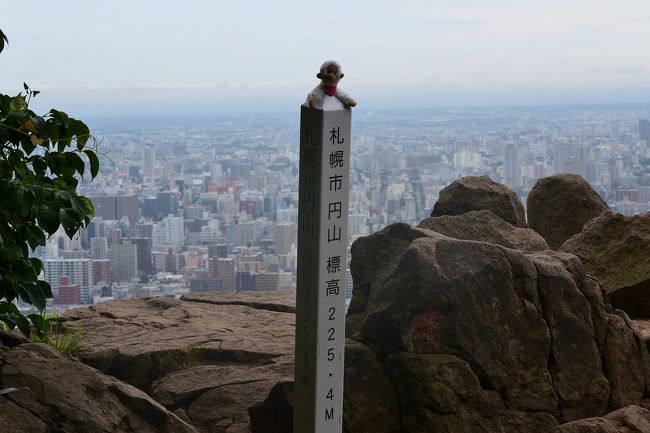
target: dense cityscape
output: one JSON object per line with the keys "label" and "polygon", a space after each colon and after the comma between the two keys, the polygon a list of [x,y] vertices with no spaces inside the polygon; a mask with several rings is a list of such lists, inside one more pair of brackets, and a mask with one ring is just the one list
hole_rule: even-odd
{"label": "dense cityscape", "polygon": [[[297,259],[299,114],[295,113],[218,116],[214,117],[97,119],[88,121],[102,153],[100,175],[91,183],[85,178],[78,191],[92,199],[96,215],[89,226],[70,241],[62,231],[49,239],[46,247],[33,252],[44,261],[44,277],[53,287],[55,307],[60,311],[74,305],[95,303],[110,299],[155,296],[178,297],[191,291],[294,291]],[[650,105],[604,105],[512,108],[447,109],[400,111],[353,111],[348,243],[398,221],[415,224],[429,215],[441,189],[463,175],[486,175],[513,188],[523,201],[538,178],[562,172],[576,173],[588,180],[613,211],[629,215],[650,211]],[[348,269],[348,297],[353,286]]]}

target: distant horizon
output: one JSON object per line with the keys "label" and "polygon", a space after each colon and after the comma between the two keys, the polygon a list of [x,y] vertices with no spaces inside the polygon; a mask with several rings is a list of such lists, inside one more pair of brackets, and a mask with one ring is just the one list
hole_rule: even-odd
{"label": "distant horizon", "polygon": [[358,108],[375,109],[442,107],[548,105],[650,102],[650,56],[643,56],[643,41],[650,41],[650,3],[646,0],[624,0],[614,3],[607,0],[549,0],[543,3],[517,2],[513,0],[461,0],[452,3],[439,0],[415,0],[398,4],[388,0],[332,1],[325,7],[295,0],[231,2],[194,1],[186,5],[167,0],[115,1],[106,3],[69,0],[61,4],[28,0],[3,4],[0,27],[10,40],[0,56],[0,93],[17,94],[24,82],[42,92],[34,103],[38,113],[56,107],[79,117],[96,116],[209,114],[292,110],[305,100],[306,95],[318,82],[316,74],[323,61],[332,58],[340,62],[346,76],[340,85],[358,101]]}
{"label": "distant horizon", "polygon": [[[362,113],[383,112],[438,111],[442,112],[460,110],[509,110],[515,111],[540,110],[559,111],[565,109],[603,109],[638,110],[648,110],[646,117],[650,117],[650,101],[645,102],[613,102],[585,104],[587,103],[543,104],[481,105],[455,106],[391,107],[356,108],[352,111]],[[160,114],[108,115],[94,115],[84,116],[84,120],[142,119],[179,118],[191,117],[196,118],[202,118],[218,116],[254,116],[279,115],[299,115],[299,103],[292,109],[257,111],[226,111],[211,113],[182,113]]]}

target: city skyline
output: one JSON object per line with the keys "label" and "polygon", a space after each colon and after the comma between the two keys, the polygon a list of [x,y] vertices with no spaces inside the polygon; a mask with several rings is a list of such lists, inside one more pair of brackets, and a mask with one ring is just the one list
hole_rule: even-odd
{"label": "city skyline", "polygon": [[187,6],[171,2],[114,2],[109,5],[70,1],[63,6],[33,1],[4,5],[0,25],[10,42],[0,57],[0,91],[17,94],[24,82],[43,92],[33,103],[39,112],[59,105],[75,116],[174,115],[204,113],[286,111],[298,106],[316,83],[315,73],[323,60],[332,56],[341,62],[346,75],[341,85],[359,100],[359,109],[598,103],[650,102],[650,58],[638,55],[641,41],[650,39],[650,4],[639,0],[628,0],[614,4],[605,1],[549,2],[535,6],[502,0],[487,5],[469,0],[453,3],[415,1],[395,7],[393,2],[330,2],[330,9],[320,10],[299,2],[229,4],[196,1]]}
{"label": "city skyline", "polygon": [[[194,291],[291,290],[295,288],[298,212],[298,127],[292,113],[260,115],[102,120],[89,125],[102,140],[100,173],[94,181],[83,180],[78,190],[95,204],[95,219],[72,241],[61,232],[35,253],[46,260],[46,278],[55,286],[55,304],[62,308],[73,300],[100,302],[105,299],[150,296],[178,296]],[[511,187],[525,204],[526,197],[539,178],[567,171],[584,177],[614,212],[632,215],[650,212],[650,104],[637,107],[598,106],[425,110],[353,111],[348,244],[396,222],[416,225],[429,216],[443,188],[463,176],[488,176]],[[64,273],[73,273],[67,282],[60,280]],[[91,283],[80,278],[83,269]]]}

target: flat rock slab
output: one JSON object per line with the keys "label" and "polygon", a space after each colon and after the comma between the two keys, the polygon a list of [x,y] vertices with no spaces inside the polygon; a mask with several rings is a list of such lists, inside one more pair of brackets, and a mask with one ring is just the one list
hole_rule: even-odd
{"label": "flat rock slab", "polygon": [[258,309],[281,312],[295,313],[295,303],[296,297],[295,293],[283,292],[250,292],[228,293],[214,293],[198,292],[185,295],[180,300],[192,302],[201,302],[218,305],[243,305]]}
{"label": "flat rock slab", "polygon": [[219,433],[251,428],[247,409],[263,402],[277,382],[292,379],[295,326],[295,295],[288,293],[242,294],[193,294],[180,300],[165,298],[152,298],[112,301],[66,312],[63,318],[64,329],[82,329],[85,349],[77,355],[81,360],[103,372],[125,381],[152,395],[155,399],[202,431]]}

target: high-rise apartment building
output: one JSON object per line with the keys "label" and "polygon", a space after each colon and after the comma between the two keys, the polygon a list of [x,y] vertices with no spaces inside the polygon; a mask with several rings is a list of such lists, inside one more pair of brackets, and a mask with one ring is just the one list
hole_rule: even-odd
{"label": "high-rise apartment building", "polygon": [[217,264],[217,278],[222,281],[222,287],[224,291],[229,292],[233,292],[235,289],[235,260],[232,258],[219,258]]}
{"label": "high-rise apartment building", "polygon": [[148,275],[153,273],[152,256],[152,241],[150,238],[138,237],[132,237],[123,240],[123,243],[128,243],[136,245],[137,249],[137,268],[138,272],[143,273]]}
{"label": "high-rise apartment building", "polygon": [[151,146],[145,146],[142,151],[143,167],[143,176],[149,181],[153,180],[155,173],[155,149]]}
{"label": "high-rise apartment building", "polygon": [[275,246],[275,250],[276,254],[284,255],[289,254],[293,245],[297,245],[297,225],[295,224],[280,223],[275,226],[274,230]]}
{"label": "high-rise apartment building", "polygon": [[94,237],[90,239],[90,251],[92,259],[102,259],[106,258],[106,256],[108,249],[108,242],[106,237]]}
{"label": "high-rise apartment building", "polygon": [[508,143],[505,148],[505,168],[504,172],[505,176],[505,183],[512,187],[519,187],[519,156],[518,149],[515,143]]}
{"label": "high-rise apartment building", "polygon": [[640,118],[639,121],[639,139],[645,141],[647,145],[650,145],[650,120],[645,118]]}
{"label": "high-rise apartment building", "polygon": [[110,256],[113,281],[121,282],[130,280],[137,277],[137,246],[126,239],[121,245],[113,245],[110,250]]}
{"label": "high-rise apartment building", "polygon": [[255,283],[255,291],[277,291],[279,286],[279,273],[260,273],[253,275]]}
{"label": "high-rise apartment building", "polygon": [[152,232],[152,245],[154,250],[162,250],[168,248],[181,248],[185,242],[184,221],[182,217],[176,217],[170,214],[167,217],[163,218],[161,222],[155,225]]}
{"label": "high-rise apartment building", "polygon": [[69,277],[69,283],[74,286],[78,285],[80,293],[80,303],[88,304],[92,302],[90,289],[93,279],[92,259],[43,259],[45,279],[51,286],[53,290],[58,292],[60,284],[61,277]]}

